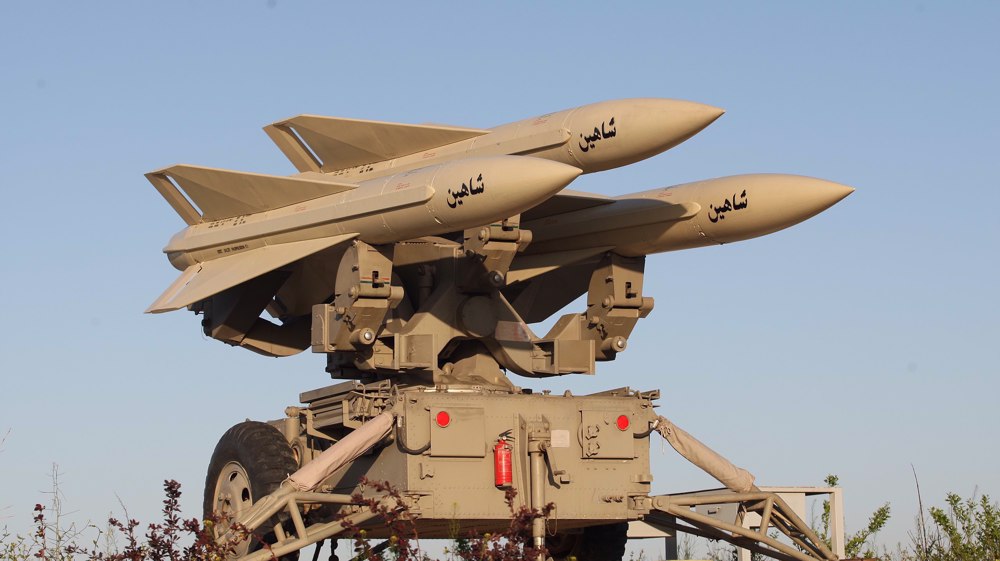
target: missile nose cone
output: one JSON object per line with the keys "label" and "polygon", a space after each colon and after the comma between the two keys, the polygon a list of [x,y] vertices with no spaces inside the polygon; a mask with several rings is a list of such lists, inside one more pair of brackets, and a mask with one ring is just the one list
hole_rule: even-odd
{"label": "missile nose cone", "polygon": [[798,181],[802,185],[801,196],[806,199],[802,201],[803,210],[807,211],[807,218],[815,215],[829,208],[854,192],[855,188],[834,182],[817,178],[799,177]]}
{"label": "missile nose cone", "polygon": [[577,167],[554,161],[536,158],[522,157],[517,165],[521,172],[536,183],[539,187],[546,185],[553,189],[553,193],[563,188],[579,176],[583,171]]}
{"label": "missile nose cone", "polygon": [[704,129],[725,113],[723,109],[708,105],[689,101],[664,99],[649,100],[650,106],[647,110],[651,125],[656,127],[656,131],[661,143],[658,148],[662,151],[675,147],[690,138]]}
{"label": "missile nose cone", "polygon": [[508,204],[517,204],[517,206],[532,206],[547,199],[567,186],[583,172],[580,168],[550,160],[523,156],[505,156],[498,162],[501,181],[505,186],[505,196],[508,200]]}
{"label": "missile nose cone", "polygon": [[721,178],[699,182],[701,193],[700,203],[704,229],[709,237],[721,243],[743,240],[775,232],[806,220],[826,210],[852,193],[854,189],[848,186],[826,180],[803,176],[780,174],[751,174]]}
{"label": "missile nose cone", "polygon": [[441,165],[434,171],[433,184],[436,193],[435,200],[428,206],[438,224],[454,228],[477,226],[521,213],[544,201],[565,187],[583,172],[579,168],[558,162],[526,156],[513,156],[506,155],[465,159]]}
{"label": "missile nose cone", "polygon": [[844,199],[855,191],[854,187],[832,182],[826,182],[829,187],[824,187],[829,193],[833,200],[831,205]]}
{"label": "missile nose cone", "polygon": [[677,144],[699,132],[715,121],[725,113],[724,109],[700,103],[678,100],[659,100],[662,104],[662,111],[670,115],[668,122],[667,120],[668,135],[674,138],[680,138]]}
{"label": "missile nose cone", "polygon": [[638,98],[598,103],[580,108],[574,114],[570,128],[572,141],[569,145],[576,162],[588,173],[628,165],[663,152],[683,142],[699,132],[721,116],[725,112],[717,107],[689,101],[654,98]]}
{"label": "missile nose cone", "polygon": [[489,169],[494,176],[503,184],[508,191],[507,196],[526,196],[531,198],[540,197],[546,198],[562,189],[582,173],[580,169],[571,165],[544,159],[525,156],[501,156],[484,159],[484,169]]}

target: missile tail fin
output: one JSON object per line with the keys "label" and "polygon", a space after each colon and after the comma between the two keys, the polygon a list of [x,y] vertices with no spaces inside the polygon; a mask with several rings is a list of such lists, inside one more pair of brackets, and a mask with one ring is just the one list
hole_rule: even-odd
{"label": "missile tail fin", "polygon": [[225,290],[320,251],[355,238],[358,234],[345,234],[339,236],[279,244],[255,249],[188,267],[146,311],[148,313],[160,313],[176,310],[198,302]]}
{"label": "missile tail fin", "polygon": [[355,184],[333,182],[321,179],[267,175],[188,165],[176,165],[149,173],[145,176],[188,224],[221,219],[279,208],[355,188]]}
{"label": "missile tail fin", "polygon": [[300,172],[331,172],[361,165],[379,162],[436,148],[489,133],[488,130],[436,125],[418,125],[307,115],[301,115],[265,126],[266,133]]}

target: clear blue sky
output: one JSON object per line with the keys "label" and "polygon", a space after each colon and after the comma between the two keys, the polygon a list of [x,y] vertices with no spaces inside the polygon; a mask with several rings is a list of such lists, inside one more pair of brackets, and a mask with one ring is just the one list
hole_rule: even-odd
{"label": "clear blue sky", "polygon": [[[159,250],[183,224],[142,176],[147,171],[178,162],[280,174],[294,171],[259,127],[298,113],[485,127],[599,100],[643,96],[689,99],[726,108],[729,113],[681,147],[633,166],[583,177],[572,187],[609,195],[736,173],[787,171],[852,184],[858,191],[829,211],[788,231],[744,243],[650,257],[646,288],[657,308],[638,328],[626,353],[592,377],[570,377],[522,385],[580,392],[624,385],[663,389],[662,412],[757,475],[761,484],[817,484],[834,472],[845,486],[849,528],[857,528],[875,507],[890,500],[895,513],[883,541],[905,540],[917,507],[910,464],[919,474],[925,503],[942,504],[946,492],[1000,494],[999,273],[1000,5],[994,2],[546,3],[408,3],[392,6],[258,0],[239,2],[5,2],[0,5],[0,164],[3,313],[0,332],[0,435],[11,429],[0,458],[0,524],[26,528],[34,502],[44,502],[51,463],[59,463],[66,503],[83,518],[101,519],[122,501],[137,518],[152,519],[158,511],[162,479],[181,480],[188,514],[199,514],[204,471],[218,436],[242,418],[276,418],[302,391],[328,383],[321,355],[269,360],[201,337],[198,319],[185,311],[152,317],[141,313],[176,275]],[[712,485],[712,481],[654,442],[655,491],[672,492]]]}

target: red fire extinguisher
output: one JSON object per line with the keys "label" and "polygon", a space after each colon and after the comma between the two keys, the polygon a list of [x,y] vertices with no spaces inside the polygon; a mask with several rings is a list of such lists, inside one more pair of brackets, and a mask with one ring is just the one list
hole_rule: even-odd
{"label": "red fire extinguisher", "polygon": [[512,447],[508,440],[510,430],[500,435],[497,442],[494,447],[494,456],[495,486],[504,489],[512,487]]}

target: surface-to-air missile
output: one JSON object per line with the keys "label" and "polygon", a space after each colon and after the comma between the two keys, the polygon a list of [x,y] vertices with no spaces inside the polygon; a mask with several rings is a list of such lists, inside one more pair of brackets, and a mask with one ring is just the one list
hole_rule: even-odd
{"label": "surface-to-air missile", "polygon": [[[639,392],[624,388],[583,396],[537,393],[515,386],[506,373],[537,377],[596,372],[595,362],[613,360],[624,350],[633,327],[653,309],[653,299],[643,294],[643,268],[648,254],[744,240],[780,230],[813,216],[850,194],[852,188],[822,180],[790,175],[738,175],[613,197],[565,190],[578,175],[631,164],[677,146],[720,117],[722,110],[688,101],[633,99],[597,103],[489,129],[387,123],[301,115],[264,128],[299,172],[287,177],[178,165],[146,175],[188,225],[164,248],[170,262],[183,273],[147,310],[160,313],[185,307],[202,315],[202,329],[213,338],[269,356],[287,356],[309,348],[325,355],[330,376],[348,381],[305,392],[281,421],[239,423],[223,435],[210,462],[205,491],[205,516],[232,517],[264,545],[242,542],[236,553],[253,561],[288,555],[363,522],[371,537],[389,538],[389,531],[353,505],[366,477],[393,486],[407,502],[420,537],[452,537],[457,528],[478,533],[508,529],[512,505],[548,512],[530,522],[532,543],[555,560],[617,561],[624,555],[626,521],[643,519],[660,529],[719,529],[703,536],[766,544],[788,560],[836,559],[777,495],[759,493],[749,475],[653,412],[658,390]],[[682,499],[652,495],[648,438],[655,431],[734,493]],[[773,521],[801,550],[772,540],[765,522],[759,534],[742,534],[729,522],[717,524],[689,507],[723,501]],[[542,337],[530,328],[586,294],[586,310],[561,316]],[[232,536],[223,523],[215,528],[224,541]],[[558,525],[545,522],[558,512]]]}
{"label": "surface-to-air missile", "polygon": [[[269,125],[264,129],[299,171],[290,178],[177,164],[146,176],[188,224],[163,250],[181,275],[146,311],[163,312],[185,307],[205,314],[203,328],[214,338],[272,356],[284,356],[309,348],[330,354],[330,369],[350,378],[388,369],[444,373],[450,356],[461,357],[469,341],[479,341],[502,368],[530,376],[593,371],[593,360],[610,360],[621,350],[635,320],[649,312],[653,299],[641,297],[642,259],[648,254],[741,240],[774,232],[811,217],[851,193],[851,188],[822,180],[788,175],[745,175],[703,181],[613,198],[563,189],[578,175],[627,165],[662,152],[686,140],[717,119],[724,111],[694,102],[659,99],[629,99],[592,104],[488,129],[389,123],[303,115]],[[544,337],[536,337],[529,328],[588,290],[594,300],[588,313],[560,322]],[[595,282],[615,270],[625,284]],[[278,324],[259,316],[266,310]]]}
{"label": "surface-to-air missile", "polygon": [[[357,238],[371,244],[385,244],[479,226],[529,209],[558,192],[581,173],[578,168],[542,159],[497,156],[475,158],[435,165],[358,183],[354,188],[299,179],[265,177],[259,184],[255,175],[178,165],[159,173],[171,175],[190,193],[201,185],[224,186],[229,193],[259,194],[255,199],[275,208],[232,217],[224,211],[215,211],[214,200],[200,203],[208,218],[206,223],[191,226],[174,237],[164,250],[174,266],[185,273],[149,308],[151,312],[170,311],[196,303],[233,286],[330,247]],[[332,193],[301,201],[303,190],[312,196],[328,187]],[[283,205],[282,195],[295,202]],[[270,185],[284,190],[268,191]]]}
{"label": "surface-to-air missile", "polygon": [[563,197],[574,202],[578,209],[546,216],[544,207],[525,214],[523,226],[533,232],[533,242],[526,251],[528,255],[596,248],[628,256],[636,256],[741,241],[779,231],[816,215],[849,195],[854,189],[834,182],[802,176],[778,174],[748,174],[712,179],[636,193],[613,198],[564,192]]}

